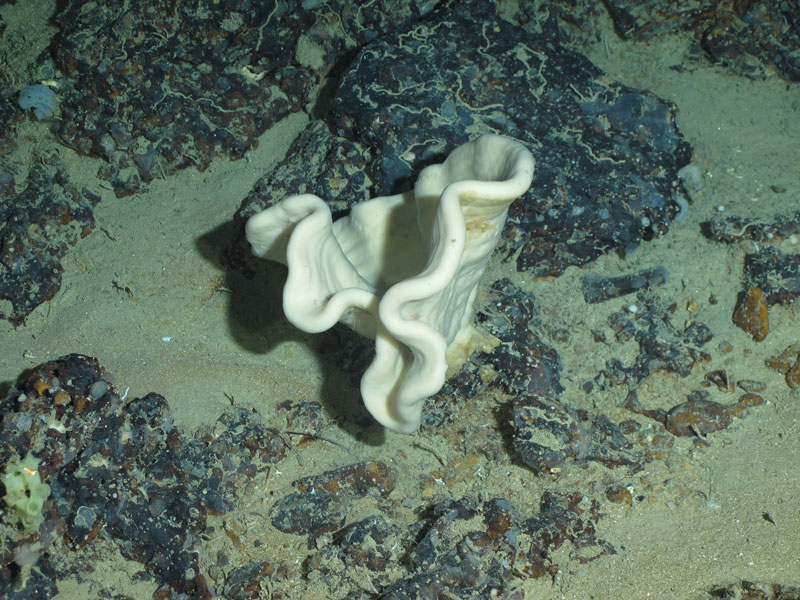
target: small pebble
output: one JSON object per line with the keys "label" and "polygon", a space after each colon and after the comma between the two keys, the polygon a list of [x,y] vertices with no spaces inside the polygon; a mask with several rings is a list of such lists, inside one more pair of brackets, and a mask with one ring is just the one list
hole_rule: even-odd
{"label": "small pebble", "polygon": [[102,398],[106,393],[108,389],[108,385],[107,382],[101,379],[93,383],[90,388],[90,395],[96,400]]}
{"label": "small pebble", "polygon": [[733,349],[733,345],[728,342],[723,340],[719,343],[718,347],[719,351],[726,354],[731,352]]}
{"label": "small pebble", "polygon": [[766,391],[766,384],[760,381],[747,379],[744,379],[737,381],[737,386],[744,391],[750,393],[760,393]]}
{"label": "small pebble", "polygon": [[702,189],[702,175],[698,166],[693,164],[689,164],[678,170],[677,175],[687,190],[695,192]]}
{"label": "small pebble", "polygon": [[623,486],[614,486],[606,489],[606,496],[609,501],[619,504],[623,504],[632,505],[632,496],[630,490]]}

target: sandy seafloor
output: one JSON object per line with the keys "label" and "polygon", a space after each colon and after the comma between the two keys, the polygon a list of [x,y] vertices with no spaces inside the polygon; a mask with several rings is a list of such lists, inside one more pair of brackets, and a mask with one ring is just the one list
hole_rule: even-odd
{"label": "sandy seafloor", "polygon": [[[668,67],[681,63],[689,43],[688,34],[661,38],[648,44],[623,42],[608,28],[605,40],[586,54],[612,77],[630,86],[648,89],[679,106],[678,126],[694,149],[694,162],[703,174],[701,189],[692,193],[688,213],[663,236],[627,256],[609,255],[582,269],[571,268],[561,277],[532,283],[544,320],[572,332],[568,345],[548,338],[563,362],[564,397],[578,407],[597,401],[606,407],[620,406],[623,397],[588,398],[578,387],[597,373],[609,356],[598,352],[590,331],[604,327],[610,312],[625,309],[630,297],[587,306],[579,289],[579,277],[589,272],[615,274],[663,264],[671,277],[660,293],[680,306],[674,320],[695,318],[713,330],[712,347],[725,340],[735,348],[728,354],[712,351],[713,362],[697,367],[687,381],[659,378],[656,393],[667,407],[680,403],[708,369],[724,368],[736,378],[766,382],[765,404],[709,438],[710,447],[697,449],[691,439],[679,438],[671,460],[650,462],[640,474],[625,478],[637,500],[631,505],[604,502],[597,533],[618,551],[586,565],[570,560],[568,546],[555,553],[557,577],[523,581],[528,598],[703,598],[711,586],[748,580],[800,586],[800,390],[790,390],[779,373],[765,367],[765,361],[800,339],[800,307],[789,305],[771,307],[769,336],[759,344],[731,323],[734,302],[743,285],[744,247],[715,243],[701,236],[700,225],[720,213],[768,219],[800,209],[800,88],[774,76],[754,82],[707,63],[693,63],[681,73]],[[244,161],[216,160],[206,172],[187,171],[152,183],[146,193],[119,200],[95,175],[99,162],[58,147],[72,183],[100,193],[96,230],[66,255],[61,291],[17,328],[0,321],[0,383],[6,391],[25,370],[73,351],[93,356],[114,376],[116,387],[138,397],[155,390],[169,401],[177,425],[187,432],[214,422],[231,403],[256,408],[268,420],[277,402],[319,399],[324,404],[355,400],[358,392],[317,358],[314,338],[290,327],[280,312],[280,287],[261,285],[258,294],[236,299],[235,276],[227,276],[220,256],[231,235],[231,218],[255,181],[274,168],[309,117],[296,113],[266,132]],[[398,473],[397,497],[420,495],[419,480],[442,466],[412,441],[433,450],[448,464],[456,452],[430,432],[409,436],[391,433],[370,444],[354,441],[347,431],[332,426],[317,433],[351,446],[351,452],[321,441],[302,447],[302,466],[291,455],[242,494],[240,509],[224,518],[246,544],[255,537],[268,541],[260,556],[307,556],[306,538],[277,532],[266,515],[274,500],[290,492],[293,479],[366,459],[382,459]],[[510,461],[500,464],[482,463],[480,472],[446,490],[447,496],[507,497],[534,508],[543,490],[555,485],[601,498],[596,482],[614,474],[596,463],[544,477]],[[141,568],[106,545],[97,545],[95,569],[84,582],[60,581],[60,599],[97,598],[91,580],[100,581],[136,598],[151,598],[153,583],[131,583],[131,575]],[[28,121],[19,128],[18,166],[24,173],[37,153],[58,146],[47,123]],[[519,282],[527,276],[494,259],[484,281],[508,276]],[[232,542],[224,535],[201,548],[205,567]],[[43,25],[40,31],[27,31],[33,59],[54,30]],[[25,15],[21,5],[2,7],[11,28]],[[611,351],[624,360],[633,357],[634,347],[614,346]],[[620,407],[609,415],[619,420],[633,416]],[[685,309],[693,299],[699,307],[692,315]],[[787,189],[774,194],[771,185]]]}

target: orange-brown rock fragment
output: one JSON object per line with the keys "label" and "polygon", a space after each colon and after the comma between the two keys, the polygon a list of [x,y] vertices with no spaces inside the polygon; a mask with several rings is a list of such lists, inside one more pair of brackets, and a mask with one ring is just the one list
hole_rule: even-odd
{"label": "orange-brown rock fragment", "polygon": [[751,335],[756,342],[760,342],[766,338],[769,328],[769,323],[766,300],[764,293],[758,286],[751,286],[735,310],[733,317],[733,322],[742,329]]}
{"label": "orange-brown rock fragment", "polygon": [[742,395],[739,399],[736,405],[729,408],[729,412],[732,416],[742,418],[746,413],[748,408],[756,406],[760,406],[764,404],[764,400],[762,396],[758,394],[749,392]]}
{"label": "orange-brown rock fragment", "polygon": [[778,355],[770,359],[767,363],[770,367],[786,375],[793,365],[800,357],[800,343],[794,343]]}
{"label": "orange-brown rock fragment", "polygon": [[800,360],[797,361],[788,371],[786,374],[786,381],[790,388],[794,389],[800,387]]}
{"label": "orange-brown rock fragment", "polygon": [[689,400],[673,407],[666,415],[665,426],[670,433],[677,436],[704,436],[710,433],[727,428],[731,422],[731,416],[727,408],[720,403],[700,398]]}
{"label": "orange-brown rock fragment", "polygon": [[795,343],[778,355],[767,361],[768,366],[784,374],[788,385],[792,389],[800,387],[800,343]]}

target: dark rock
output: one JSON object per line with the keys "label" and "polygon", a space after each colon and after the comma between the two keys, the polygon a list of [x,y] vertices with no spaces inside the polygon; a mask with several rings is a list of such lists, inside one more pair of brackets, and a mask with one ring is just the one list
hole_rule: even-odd
{"label": "dark rock", "polygon": [[[0,157],[4,157],[12,152],[17,148],[16,135],[16,130],[19,123],[23,120],[24,116],[22,111],[17,105],[17,103],[12,101],[5,96],[0,104]],[[5,195],[9,195],[11,190],[5,189],[8,184],[8,177],[0,177],[0,194]],[[2,37],[4,23],[0,22],[0,37]],[[11,175],[7,173],[2,175]]]}
{"label": "dark rock", "polygon": [[373,492],[384,498],[394,489],[395,475],[388,466],[380,462],[364,462],[354,464],[313,476],[298,479],[292,483],[300,492],[291,494],[280,499],[270,508],[270,518],[275,528],[288,533],[318,535],[339,529],[348,513],[348,504]]}
{"label": "dark rock", "polygon": [[499,375],[494,385],[498,385],[511,395],[523,394],[556,397],[563,389],[560,383],[561,362],[557,352],[542,341],[535,332],[541,329],[542,322],[533,295],[520,290],[508,279],[503,279],[492,284],[488,304],[478,312],[477,321],[501,342],[484,360],[494,366]]}
{"label": "dark rock", "polygon": [[62,271],[60,260],[71,246],[91,232],[95,225],[93,209],[100,199],[86,189],[82,192],[70,183],[63,171],[56,167],[50,168],[37,164],[30,172],[25,190],[18,194],[13,193],[13,186],[0,187],[0,299],[11,301],[12,309],[9,314],[0,313],[0,317],[8,320],[15,326],[22,324],[27,316],[39,305],[53,298],[60,288]]}
{"label": "dark rock", "polygon": [[391,560],[399,559],[392,550],[388,540],[397,538],[400,532],[396,526],[391,526],[382,516],[378,515],[358,522],[348,528],[340,544],[348,566],[362,566],[374,572],[379,573],[386,570]]}
{"label": "dark rock", "polygon": [[662,370],[674,373],[681,377],[687,377],[696,363],[710,362],[710,355],[701,348],[713,337],[711,331],[706,325],[696,322],[681,330],[672,325],[671,316],[674,311],[674,306],[664,306],[664,301],[653,293],[644,291],[637,294],[636,311],[614,312],[609,318],[609,323],[618,342],[636,341],[639,345],[639,353],[633,364],[626,368],[618,359],[610,359],[601,373],[595,380],[596,384],[603,388],[609,385],[619,385],[627,381],[636,384],[656,372]]}
{"label": "dark rock", "polygon": [[568,462],[574,464],[585,464],[591,461],[599,462],[609,468],[624,466],[640,468],[645,458],[639,451],[634,451],[635,438],[601,414],[592,414],[584,410],[574,409],[559,401],[531,396],[522,396],[513,400],[513,444],[523,463],[532,468],[537,473],[547,473],[559,470]]}
{"label": "dark rock", "polygon": [[[239,407],[235,407],[220,416],[215,425],[208,430],[200,432],[188,446],[198,453],[212,453],[238,471],[253,474],[257,471],[263,471],[269,465],[275,464],[285,457],[286,445],[278,430],[264,425],[260,416],[257,412]],[[234,461],[239,462],[234,466]]]}
{"label": "dark rock", "polygon": [[772,246],[768,246],[755,253],[748,254],[745,259],[745,272],[749,286],[754,286],[763,291],[765,301],[767,305],[782,303],[792,303],[800,297],[800,253],[787,254]]}
{"label": "dark rock", "polygon": [[594,523],[598,517],[596,504],[587,511],[577,507],[582,498],[579,494],[564,496],[548,493],[543,496],[538,515],[525,518],[506,499],[498,498],[481,503],[469,497],[443,503],[433,508],[433,521],[409,556],[415,571],[412,575],[395,583],[382,592],[381,598],[417,598],[421,596],[461,598],[523,598],[517,578],[521,575],[532,577],[552,575],[556,569],[550,562],[550,554],[570,540],[577,549],[584,550],[593,544],[597,549],[596,556],[583,560],[576,554],[575,559],[585,563],[615,551],[608,543],[595,538]]}
{"label": "dark rock", "polygon": [[630,294],[642,289],[646,289],[655,285],[663,285],[667,279],[667,272],[664,267],[660,266],[634,273],[612,277],[588,275],[581,278],[583,289],[584,300],[588,303],[597,303]]}
{"label": "dark rock", "polygon": [[373,490],[385,499],[395,487],[396,477],[392,470],[383,462],[362,462],[343,467],[314,476],[306,477],[294,481],[293,485],[302,492],[315,493],[322,490],[339,499],[350,500],[364,497]]}
{"label": "dark rock", "polygon": [[302,535],[307,534],[317,535],[337,530],[343,525],[346,515],[346,510],[342,503],[332,495],[324,491],[310,493],[299,492],[290,494],[278,500],[270,510],[270,518],[272,525],[282,532]]}
{"label": "dark rock", "polygon": [[259,599],[262,583],[264,580],[269,578],[274,573],[274,567],[269,561],[260,561],[251,563],[235,569],[228,576],[224,588],[224,593],[225,597],[231,600],[255,600]]}
{"label": "dark rock", "polygon": [[746,581],[744,580],[739,582],[716,586],[708,590],[708,599],[731,600],[745,599],[750,600],[800,600],[800,587],[774,583],[758,582]]}
{"label": "dark rock", "polygon": [[284,117],[305,108],[317,86],[360,45],[377,36],[403,26],[431,9],[425,1],[405,3],[382,0],[363,13],[342,0],[323,3],[247,3],[203,0],[199,5],[181,0],[168,5],[141,3],[129,7],[123,0],[113,0],[88,6],[82,1],[66,2],[56,18],[62,29],[51,50],[54,60],[66,77],[60,83],[62,117],[56,130],[61,141],[81,154],[99,157],[109,163],[99,174],[111,182],[118,196],[134,193],[155,177],[164,177],[191,165],[203,172],[217,154],[239,159],[256,144],[256,137]]}
{"label": "dark rock", "polygon": [[[0,567],[0,596],[5,600],[48,600],[57,596],[58,590],[55,578],[56,573],[48,556],[40,556],[34,568],[23,576],[19,566],[4,558]],[[6,547],[12,546],[6,542]]]}
{"label": "dark rock", "polygon": [[720,218],[704,223],[704,230],[711,239],[726,243],[736,243],[744,241],[756,242],[760,245],[765,244],[776,244],[782,242],[793,235],[800,235],[800,211],[795,213],[767,221],[761,219],[735,216]]}
{"label": "dark rock", "polygon": [[[207,514],[223,514],[235,506],[235,484],[240,477],[251,477],[281,457],[285,451],[276,432],[257,423],[255,413],[239,410],[222,416],[216,426],[216,435],[201,434],[195,439],[187,439],[175,426],[166,399],[155,393],[123,401],[113,384],[113,377],[93,358],[75,354],[35,367],[20,388],[0,401],[0,461],[7,462],[13,455],[24,456],[31,451],[40,461],[40,474],[51,489],[51,498],[45,505],[45,520],[38,533],[44,550],[59,556],[58,576],[85,571],[85,558],[75,558],[72,551],[91,545],[102,530],[126,558],[140,562],[164,590],[199,598],[211,598],[193,548],[206,527]],[[0,587],[13,583],[4,578],[12,555],[0,557]],[[98,397],[91,395],[101,381],[105,383],[105,393]]]}
{"label": "dark rock", "polygon": [[781,76],[790,81],[800,81],[800,60],[797,53],[800,48],[800,6],[796,0],[784,2],[742,2],[722,3],[706,0],[690,3],[671,4],[653,0],[632,3],[624,0],[611,0],[607,5],[618,32],[625,38],[647,40],[659,35],[682,30],[693,31],[696,42],[711,61],[721,63],[734,72],[747,77],[764,77],[775,68]]}
{"label": "dark rock", "polygon": [[279,404],[277,408],[281,413],[283,419],[287,430],[312,432],[321,430],[325,422],[325,414],[322,404],[316,401],[299,401],[295,402],[287,400]]}
{"label": "dark rock", "polygon": [[[419,168],[444,157],[445,153],[475,134],[492,131],[518,139],[529,146],[537,161],[532,191],[511,206],[503,251],[510,255],[520,250],[516,267],[540,276],[560,274],[566,266],[585,263],[613,249],[631,249],[644,240],[664,233],[679,208],[673,197],[676,172],[689,161],[690,148],[674,127],[674,107],[653,95],[613,83],[582,56],[563,47],[546,36],[535,36],[498,18],[481,3],[464,3],[459,15],[445,12],[415,27],[409,38],[380,38],[362,50],[344,74],[331,109],[335,133],[369,148],[375,157],[371,164],[376,194],[394,193],[410,188]],[[480,44],[462,44],[465,39],[481,40]]]}

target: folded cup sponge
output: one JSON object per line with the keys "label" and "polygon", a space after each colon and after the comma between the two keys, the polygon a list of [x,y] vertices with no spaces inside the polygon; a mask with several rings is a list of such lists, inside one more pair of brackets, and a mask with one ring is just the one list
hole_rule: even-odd
{"label": "folded cup sponge", "polygon": [[531,187],[535,159],[521,143],[489,133],[454,150],[443,163],[423,168],[412,192],[374,199],[354,205],[349,215],[334,222],[325,201],[311,194],[290,196],[250,218],[245,231],[255,255],[288,264],[289,271],[283,294],[283,307],[288,320],[302,330],[313,333],[324,331],[340,321],[376,341],[376,356],[362,378],[360,389],[367,409],[386,428],[409,434],[419,427],[424,399],[442,389],[448,369],[460,368],[475,345],[472,307],[480,278],[502,232],[509,205]]}

